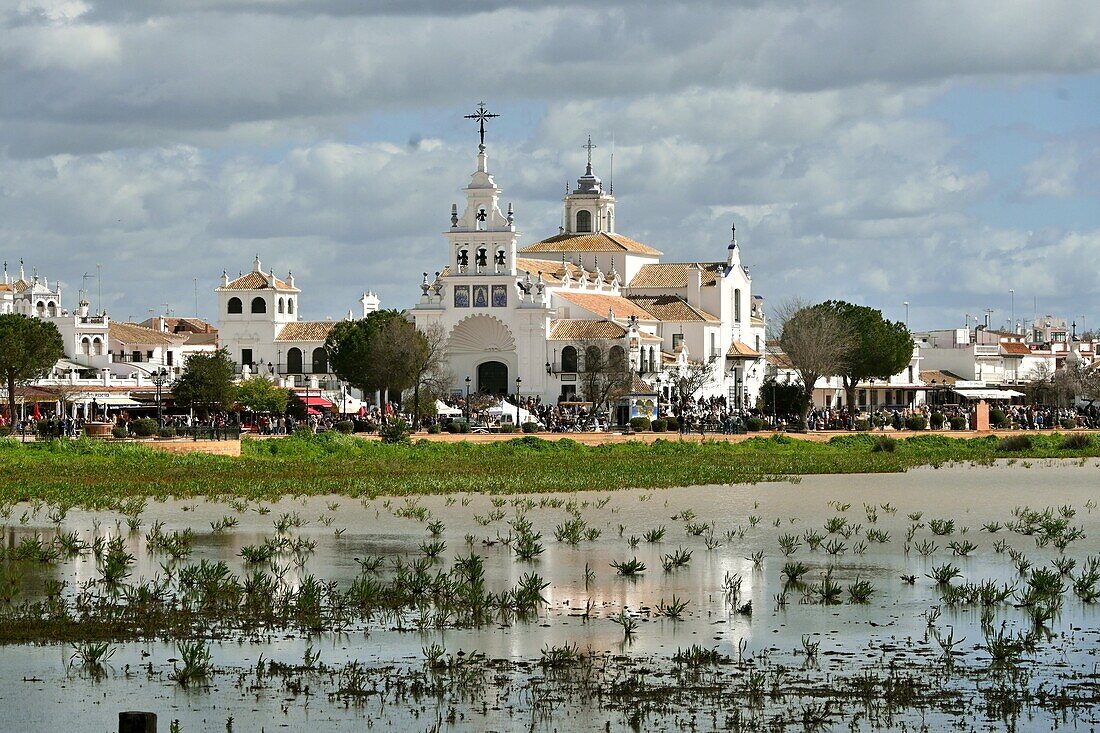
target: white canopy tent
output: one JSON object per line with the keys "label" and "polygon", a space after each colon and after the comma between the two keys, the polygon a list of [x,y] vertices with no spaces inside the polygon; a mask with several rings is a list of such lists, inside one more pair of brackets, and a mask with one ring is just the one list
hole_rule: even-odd
{"label": "white canopy tent", "polygon": [[529,411],[512,404],[506,400],[502,400],[499,404],[490,408],[487,412],[490,416],[501,417],[508,415],[511,421],[518,425],[529,422],[533,422],[541,424]]}
{"label": "white canopy tent", "polygon": [[437,415],[445,417],[456,417],[462,415],[462,410],[449,406],[439,400],[436,400],[436,407]]}
{"label": "white canopy tent", "polygon": [[1021,397],[1025,396],[1023,393],[1009,389],[990,389],[968,388],[955,388],[953,391],[957,394],[968,399],[989,400],[1006,400],[1016,397]]}

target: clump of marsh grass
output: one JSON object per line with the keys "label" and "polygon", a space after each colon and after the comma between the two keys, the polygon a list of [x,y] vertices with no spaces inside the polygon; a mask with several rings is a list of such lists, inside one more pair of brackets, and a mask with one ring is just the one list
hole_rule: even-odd
{"label": "clump of marsh grass", "polygon": [[682,567],[686,567],[691,561],[692,551],[679,547],[676,551],[663,555],[662,561],[662,565],[665,572],[669,572]]}
{"label": "clump of marsh grass", "polygon": [[187,687],[194,683],[206,681],[214,672],[212,656],[208,646],[203,641],[179,641],[176,646],[182,665],[173,664],[173,670],[168,677],[182,686]]}
{"label": "clump of marsh grass", "polygon": [[962,576],[959,568],[948,563],[938,566],[934,566],[926,576],[935,581],[939,585],[946,585],[950,584],[952,580]]}
{"label": "clump of marsh grass", "polygon": [[617,573],[622,576],[635,576],[643,573],[646,569],[646,564],[635,557],[629,560],[611,562],[610,566],[616,569]]}

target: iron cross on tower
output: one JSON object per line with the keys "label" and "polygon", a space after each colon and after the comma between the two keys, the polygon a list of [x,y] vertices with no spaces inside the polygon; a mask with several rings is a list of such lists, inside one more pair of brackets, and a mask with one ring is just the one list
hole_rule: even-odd
{"label": "iron cross on tower", "polygon": [[479,133],[480,137],[479,152],[485,149],[484,141],[485,137],[485,124],[486,120],[498,117],[500,114],[490,113],[487,109],[484,102],[480,102],[474,114],[466,115],[463,118],[477,120],[479,123]]}
{"label": "iron cross on tower", "polygon": [[591,135],[589,135],[587,140],[587,144],[581,147],[587,150],[587,164],[589,169],[591,169],[592,159],[592,150],[598,147],[592,143]]}

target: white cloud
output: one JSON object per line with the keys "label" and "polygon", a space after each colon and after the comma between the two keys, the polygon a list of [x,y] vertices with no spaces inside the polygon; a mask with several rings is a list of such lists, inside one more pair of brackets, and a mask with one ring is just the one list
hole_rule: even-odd
{"label": "white cloud", "polygon": [[1076,180],[1080,166],[1081,151],[1074,144],[1056,143],[1048,143],[1039,157],[1024,166],[1025,181],[1021,193],[1024,198],[1042,198],[1047,197],[1062,198],[1072,196],[1076,193]]}

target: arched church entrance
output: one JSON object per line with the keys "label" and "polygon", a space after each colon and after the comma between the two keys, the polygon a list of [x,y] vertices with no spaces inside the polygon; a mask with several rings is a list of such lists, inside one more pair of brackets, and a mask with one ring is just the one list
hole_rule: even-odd
{"label": "arched church entrance", "polygon": [[477,372],[477,380],[478,390],[483,393],[497,395],[506,395],[508,391],[508,368],[504,363],[497,361],[487,361],[478,365]]}

